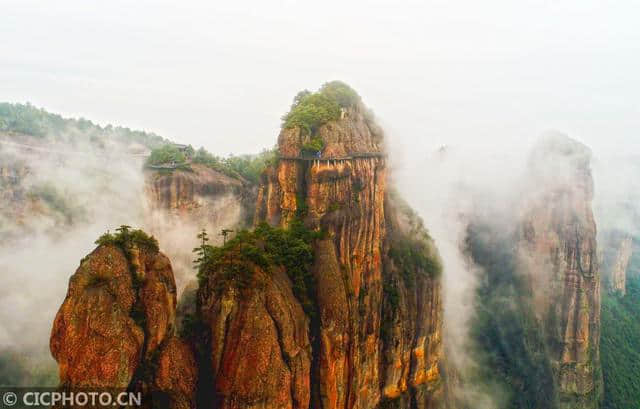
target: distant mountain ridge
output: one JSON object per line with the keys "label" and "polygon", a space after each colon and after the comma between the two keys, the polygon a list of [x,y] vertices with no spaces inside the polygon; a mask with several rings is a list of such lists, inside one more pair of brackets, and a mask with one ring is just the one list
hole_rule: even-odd
{"label": "distant mountain ridge", "polygon": [[64,117],[36,107],[29,103],[24,104],[16,103],[0,102],[0,132],[30,135],[41,138],[50,138],[56,140],[68,140],[68,138],[87,137],[90,142],[98,142],[102,139],[112,138],[130,142],[135,142],[152,149],[171,142],[170,140],[151,132],[133,130],[127,127],[107,125],[103,127],[89,120],[82,118],[77,119]]}

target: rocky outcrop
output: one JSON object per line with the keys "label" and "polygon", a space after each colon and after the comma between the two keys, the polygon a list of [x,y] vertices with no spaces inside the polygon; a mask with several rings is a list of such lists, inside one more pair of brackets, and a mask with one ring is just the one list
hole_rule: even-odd
{"label": "rocky outcrop", "polygon": [[614,231],[604,235],[603,252],[603,270],[605,274],[607,287],[610,291],[618,294],[622,296],[626,295],[626,285],[627,271],[633,252],[633,240],[631,235],[625,233]]}
{"label": "rocky outcrop", "polygon": [[[348,109],[341,120],[330,122],[318,129],[317,134],[324,141],[325,147],[322,156],[314,160],[281,159],[276,167],[268,171],[259,192],[256,219],[286,227],[299,212],[304,212],[307,224],[312,228],[325,230],[330,239],[316,243],[316,261],[313,269],[318,288],[319,332],[317,378],[317,392],[323,408],[374,407],[381,399],[379,366],[380,358],[380,309],[382,301],[382,255],[385,230],[384,203],[386,175],[386,159],[382,156],[381,135],[373,133],[367,123],[366,110],[361,104]],[[278,140],[280,155],[286,158],[300,158],[302,145],[310,139],[298,127],[282,130]]]}
{"label": "rocky outcrop", "polygon": [[[152,209],[164,209],[174,214],[187,215],[192,218],[201,220],[214,219],[213,223],[220,224],[234,218],[246,217],[241,213],[249,209],[252,214],[254,199],[250,194],[246,181],[228,176],[204,165],[192,163],[189,170],[146,170],[146,184],[147,194]],[[229,197],[226,202],[220,203],[220,198]],[[244,208],[248,201],[250,209]]]}
{"label": "rocky outcrop", "polygon": [[[313,360],[311,397],[313,406],[321,408],[371,408],[392,402],[402,407],[435,408],[441,396],[439,362],[442,357],[441,337],[442,311],[437,254],[421,224],[411,230],[397,200],[387,190],[387,160],[383,151],[382,134],[363,105],[359,102],[342,110],[341,118],[319,127],[313,137],[322,139],[324,146],[322,153],[305,159],[301,148],[313,138],[298,128],[283,129],[277,141],[281,159],[278,164],[265,172],[258,194],[256,222],[263,221],[286,228],[296,217],[302,217],[307,227],[325,232],[325,239],[315,241],[315,261],[312,269],[317,286],[315,302],[318,310],[317,321],[312,322]],[[432,265],[415,265],[403,259],[403,254],[421,253],[425,259],[436,260]]]}
{"label": "rocky outcrop", "polygon": [[145,214],[145,228],[162,242],[173,264],[179,291],[183,288],[193,276],[191,245],[184,245],[195,240],[198,233],[204,228],[219,240],[217,233],[222,229],[237,229],[251,224],[255,205],[255,188],[243,179],[231,177],[203,165],[193,163],[188,170],[159,170],[146,169],[145,174],[145,196],[148,210]]}
{"label": "rocky outcrop", "polygon": [[602,386],[599,357],[600,321],[600,287],[599,266],[597,258],[596,229],[591,206],[593,195],[593,184],[590,167],[591,152],[587,147],[562,135],[554,135],[546,138],[536,147],[530,161],[528,190],[522,218],[521,240],[519,246],[522,269],[530,281],[537,316],[545,330],[545,339],[550,356],[554,380],[558,393],[560,408],[598,408],[602,392]]}
{"label": "rocky outcrop", "polygon": [[311,351],[309,337],[309,322],[300,304],[293,294],[291,282],[283,271],[266,272],[258,266],[244,266],[253,269],[251,284],[245,287],[219,285],[227,272],[223,268],[215,270],[199,289],[199,304],[200,318],[207,329],[207,342],[209,354],[203,361],[209,363],[211,384],[202,387],[213,391],[212,402],[214,407],[224,409],[249,408],[308,408],[310,399],[310,379]]}
{"label": "rocky outcrop", "polygon": [[[176,288],[167,257],[144,246],[131,245],[131,235],[100,238],[101,245],[85,259],[70,282],[69,292],[55,320],[50,349],[59,364],[64,387],[109,386],[151,392],[164,392],[173,408],[208,407],[223,409],[346,409],[397,408],[428,409],[445,407],[442,382],[442,309],[439,256],[420,219],[387,186],[387,160],[382,147],[382,133],[360,100],[338,108],[331,106],[333,118],[303,132],[300,126],[283,128],[279,138],[279,160],[263,174],[256,207],[254,232],[241,231],[220,247],[210,246],[205,236],[196,250],[199,286],[191,285],[184,291],[179,320],[187,343],[175,335]],[[195,166],[192,172],[178,170],[147,175],[147,193],[153,209],[174,217],[177,224],[211,222],[214,212],[225,224],[235,217],[209,205],[228,195],[232,208],[242,200],[243,186],[209,169]],[[321,153],[309,158],[307,146],[324,146]],[[180,239],[171,246],[185,248]]]}
{"label": "rocky outcrop", "polygon": [[[382,326],[381,332],[383,361],[383,379],[382,386],[383,400],[390,401],[398,399],[402,402],[401,407],[433,408],[445,406],[445,392],[442,387],[443,345],[442,339],[443,307],[438,275],[440,270],[437,252],[420,219],[404,204],[398,204],[399,199],[388,197],[385,207],[388,233],[385,244],[383,291]],[[413,259],[416,249],[424,256],[419,263]]]}
{"label": "rocky outcrop", "polygon": [[141,390],[148,398],[150,393],[161,392],[169,397],[172,408],[193,407],[196,376],[196,368],[191,348],[175,336],[175,319],[176,289],[170,262],[162,253],[146,246],[134,245],[124,248],[115,244],[102,244],[81,261],[80,266],[70,280],[67,295],[55,318],[50,341],[51,351],[59,366],[59,375],[62,387],[67,389],[86,388],[100,388]]}

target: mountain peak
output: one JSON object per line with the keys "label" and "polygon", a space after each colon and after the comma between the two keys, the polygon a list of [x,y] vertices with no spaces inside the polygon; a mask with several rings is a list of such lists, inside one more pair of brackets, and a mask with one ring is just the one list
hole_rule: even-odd
{"label": "mountain peak", "polygon": [[316,93],[305,90],[298,93],[295,97],[290,111],[283,116],[282,130],[278,141],[278,145],[281,155],[287,157],[313,157],[325,159],[350,157],[354,154],[361,155],[372,154],[379,156],[382,152],[383,133],[380,127],[376,124],[373,113],[365,106],[357,92],[343,82],[338,81],[326,82]]}

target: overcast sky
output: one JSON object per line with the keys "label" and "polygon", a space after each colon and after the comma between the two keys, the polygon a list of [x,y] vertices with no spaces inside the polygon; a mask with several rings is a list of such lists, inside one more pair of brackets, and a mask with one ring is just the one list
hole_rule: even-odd
{"label": "overcast sky", "polygon": [[202,145],[219,154],[256,152],[275,143],[281,115],[287,110],[295,93],[302,88],[316,89],[325,81],[339,79],[352,85],[381,119],[391,143],[410,147],[413,152],[427,151],[444,143],[480,146],[500,142],[521,145],[548,129],[559,129],[599,150],[625,144],[625,150],[640,151],[640,2],[627,0],[483,1],[293,1],[184,1],[0,0],[0,100],[32,103],[58,113],[155,132],[181,142]]}

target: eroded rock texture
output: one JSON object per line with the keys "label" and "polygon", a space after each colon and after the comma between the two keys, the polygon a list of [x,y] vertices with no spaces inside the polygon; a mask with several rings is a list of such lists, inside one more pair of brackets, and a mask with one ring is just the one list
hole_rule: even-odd
{"label": "eroded rock texture", "polygon": [[236,229],[252,224],[255,202],[255,188],[242,179],[228,176],[203,165],[193,163],[190,170],[146,170],[145,175],[145,201],[148,211],[144,213],[146,230],[158,237],[171,260],[180,292],[193,277],[191,243],[202,229],[206,229],[215,240],[221,239],[217,233],[222,229]]}
{"label": "eroded rock texture", "polygon": [[209,366],[211,383],[202,385],[203,389],[212,390],[212,399],[207,402],[217,408],[308,408],[310,399],[310,378],[311,350],[308,335],[308,320],[300,304],[293,294],[291,283],[283,270],[267,273],[255,265],[250,285],[244,289],[233,285],[223,286],[225,272],[223,268],[210,274],[206,282],[199,290],[199,306],[200,316],[207,330],[209,352],[201,364]]}
{"label": "eroded rock texture", "polygon": [[603,270],[606,275],[606,283],[609,290],[622,296],[626,295],[626,281],[627,271],[633,252],[633,240],[630,234],[614,231],[604,235],[603,252]]}
{"label": "eroded rock texture", "polygon": [[[426,409],[444,407],[441,373],[442,349],[442,304],[439,278],[440,262],[436,249],[418,217],[387,186],[387,160],[382,148],[382,134],[361,102],[343,108],[340,119],[328,122],[313,131],[314,138],[322,139],[324,146],[321,156],[301,158],[301,148],[312,137],[297,128],[283,129],[278,140],[280,157],[277,163],[263,173],[254,220],[285,228],[296,226],[313,238],[286,235],[294,231],[258,226],[275,234],[285,235],[286,252],[268,251],[265,236],[242,232],[222,249],[202,244],[198,286],[188,286],[180,309],[188,344],[175,336],[175,285],[168,261],[161,253],[153,254],[134,248],[125,252],[114,246],[101,246],[86,258],[71,280],[68,295],[56,319],[50,344],[65,386],[114,386],[145,391],[165,391],[173,407],[208,407],[220,409],[360,409],[387,408]],[[236,204],[242,186],[196,166],[193,172],[148,175],[148,193],[153,209],[199,221],[210,218],[211,211],[225,220],[231,216],[206,204],[228,194]],[[301,275],[290,274],[286,266],[300,267],[292,257],[309,255]],[[198,377],[197,400],[193,391]],[[197,349],[194,360],[190,345]],[[177,240],[173,246],[185,246]]]}
{"label": "eroded rock texture", "polygon": [[388,233],[385,242],[385,249],[388,256],[384,258],[384,299],[382,311],[383,371],[383,399],[390,400],[398,398],[407,402],[400,407],[432,408],[444,406],[445,392],[442,388],[443,343],[442,338],[443,309],[442,298],[437,275],[439,266],[419,265],[410,265],[400,252],[411,240],[418,241],[417,248],[430,256],[424,259],[438,262],[438,255],[421,222],[406,206],[400,206],[387,202],[385,209]]}
{"label": "eroded rock texture", "polygon": [[161,253],[135,246],[126,252],[116,245],[101,245],[81,261],[80,266],[70,280],[67,295],[55,318],[50,341],[51,352],[58,363],[61,386],[68,389],[81,388],[104,388],[141,390],[147,397],[149,392],[162,392],[169,396],[173,407],[193,407],[196,376],[196,368],[191,348],[174,335],[175,320],[176,288],[169,260]]}
{"label": "eroded rock texture", "polygon": [[342,119],[322,125],[316,132],[326,144],[322,154],[312,160],[300,160],[302,146],[310,137],[297,128],[283,129],[277,141],[281,157],[278,165],[266,171],[258,195],[256,222],[265,221],[286,228],[296,215],[303,214],[306,226],[324,231],[326,238],[316,241],[313,272],[317,285],[316,302],[319,316],[313,324],[312,406],[320,408],[371,408],[391,402],[406,407],[430,408],[436,406],[441,395],[439,365],[442,354],[441,342],[442,308],[439,282],[434,269],[409,265],[399,265],[391,256],[395,244],[417,245],[406,238],[419,233],[425,255],[437,260],[437,254],[421,225],[409,226],[406,209],[400,210],[387,188],[387,160],[382,149],[382,134],[361,103],[343,111]]}
{"label": "eroded rock texture", "polygon": [[[240,218],[245,216],[245,201],[249,202],[252,211],[254,201],[249,192],[246,181],[228,176],[203,165],[192,163],[189,170],[157,171],[149,170],[146,175],[147,191],[152,209],[164,209],[174,214],[187,215],[192,218],[203,220],[212,219],[218,223],[234,218]],[[220,198],[228,198],[221,202]]]}
{"label": "eroded rock texture", "polygon": [[520,247],[520,259],[525,273],[531,281],[536,312],[543,325],[561,408],[596,408],[599,404],[602,388],[599,357],[600,319],[600,280],[596,241],[596,229],[591,206],[593,195],[593,183],[590,167],[591,150],[579,143],[560,134],[545,138],[538,146],[530,159],[530,185],[524,213]]}

